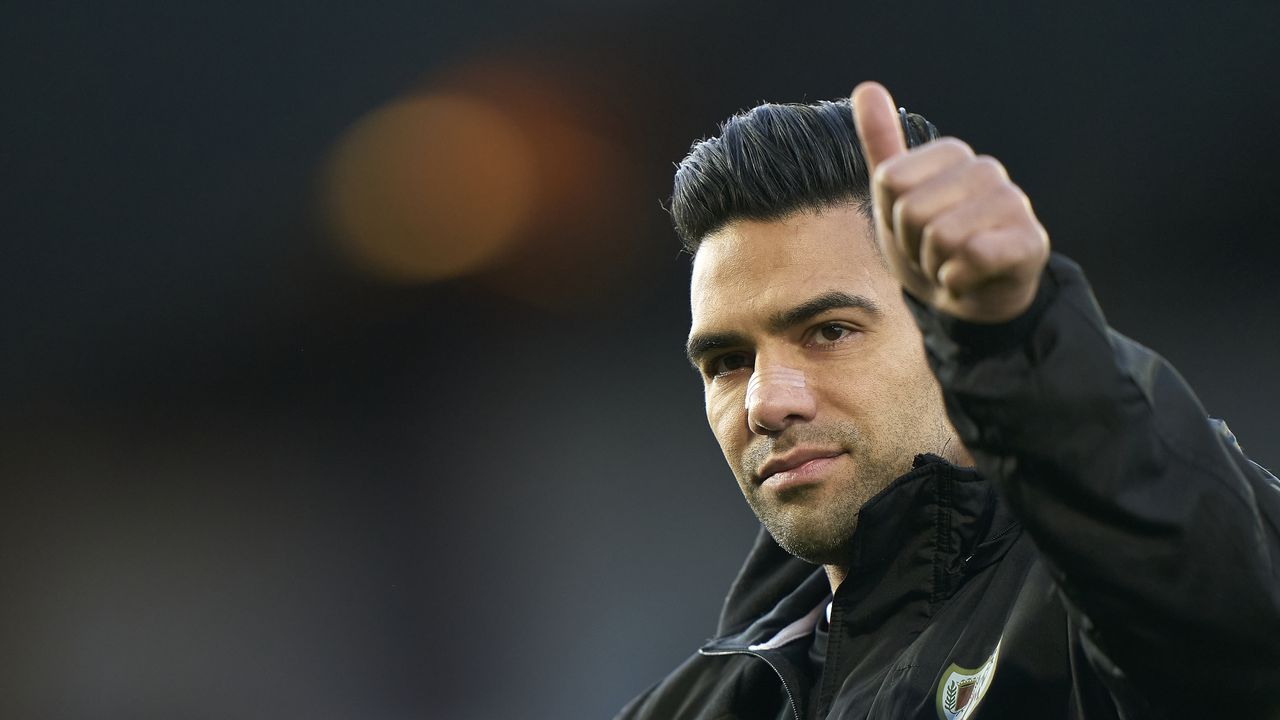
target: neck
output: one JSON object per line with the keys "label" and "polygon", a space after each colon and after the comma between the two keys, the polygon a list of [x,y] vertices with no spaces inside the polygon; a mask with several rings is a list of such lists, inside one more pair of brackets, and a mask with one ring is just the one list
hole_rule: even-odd
{"label": "neck", "polygon": [[[956,466],[971,468],[977,464],[969,451],[960,441],[955,432],[951,431],[945,438],[940,449],[936,454]],[[833,594],[847,577],[850,565],[826,564],[824,568]]]}
{"label": "neck", "polygon": [[976,466],[976,462],[969,451],[959,440],[953,430],[946,439],[941,450],[938,454],[946,460],[959,467],[966,467],[971,468]]}
{"label": "neck", "polygon": [[847,575],[849,567],[840,565],[825,565],[824,568],[828,578],[832,593],[834,594]]}

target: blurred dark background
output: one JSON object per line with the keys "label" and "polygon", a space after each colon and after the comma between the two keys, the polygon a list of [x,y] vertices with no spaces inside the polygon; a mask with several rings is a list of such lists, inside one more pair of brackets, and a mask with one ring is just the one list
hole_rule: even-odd
{"label": "blurred dark background", "polygon": [[688,269],[661,209],[675,161],[729,113],[758,103],[842,97],[862,78],[882,80],[903,104],[1004,162],[1033,200],[1058,249],[1083,263],[1114,326],[1169,356],[1259,463],[1280,466],[1280,337],[1275,289],[1280,42],[1280,6],[1272,2],[981,4],[662,2],[389,2],[365,5],[8,2],[0,12],[3,261],[0,266],[0,718],[603,718],[666,672],[712,632],[720,600],[755,530],[702,416],[700,383],[683,361]]}

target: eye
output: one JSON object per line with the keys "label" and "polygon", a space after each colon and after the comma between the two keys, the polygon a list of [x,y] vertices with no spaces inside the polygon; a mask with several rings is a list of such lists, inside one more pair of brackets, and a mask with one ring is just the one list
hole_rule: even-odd
{"label": "eye", "polygon": [[738,352],[733,352],[711,358],[705,368],[705,373],[710,377],[717,377],[750,367],[751,359],[746,353]]}
{"label": "eye", "polygon": [[835,345],[848,340],[855,335],[856,331],[852,328],[846,325],[838,323],[826,323],[817,327],[813,333],[809,345],[828,346]]}

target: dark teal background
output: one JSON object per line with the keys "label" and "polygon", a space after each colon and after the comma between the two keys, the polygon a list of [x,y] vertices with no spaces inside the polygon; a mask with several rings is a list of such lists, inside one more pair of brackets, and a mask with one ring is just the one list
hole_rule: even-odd
{"label": "dark teal background", "polygon": [[[862,78],[882,80],[904,105],[1003,161],[1032,199],[1057,248],[1084,264],[1113,326],[1167,355],[1260,463],[1280,467],[1280,304],[1277,300],[1280,6],[1273,2],[836,4],[620,2],[266,3],[8,3],[0,11],[0,243],[0,716],[7,718],[423,718],[455,720],[607,717],[704,640],[755,526],[702,418],[700,383],[683,361],[688,267],[661,209],[675,161],[729,113],[762,101],[816,100],[844,95]],[[606,213],[575,213],[573,274],[620,261],[591,242],[622,233],[640,248],[616,278],[550,307],[511,297],[474,278],[415,285],[386,284],[349,268],[317,218],[316,187],[331,146],[358,117],[455,69],[493,61],[537,69],[585,108],[582,125],[613,145],[629,191]],[[532,263],[524,273],[552,277],[566,268]]]}

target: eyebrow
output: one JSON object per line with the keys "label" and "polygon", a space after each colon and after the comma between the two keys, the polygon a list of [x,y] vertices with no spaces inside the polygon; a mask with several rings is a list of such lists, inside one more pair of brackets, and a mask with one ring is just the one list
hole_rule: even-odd
{"label": "eyebrow", "polygon": [[[859,309],[877,318],[883,315],[883,310],[875,301],[865,296],[836,291],[831,291],[814,297],[786,310],[775,313],[768,318],[767,327],[770,333],[779,333],[832,310],[841,309]],[[686,353],[690,363],[696,367],[699,359],[707,353],[721,348],[747,345],[747,336],[736,332],[698,333],[690,337],[687,344]]]}
{"label": "eyebrow", "polygon": [[831,291],[810,299],[790,309],[773,314],[766,325],[771,333],[777,333],[793,327],[829,311],[837,309],[860,309],[877,318],[884,314],[879,305],[866,296],[850,294],[838,291]]}

